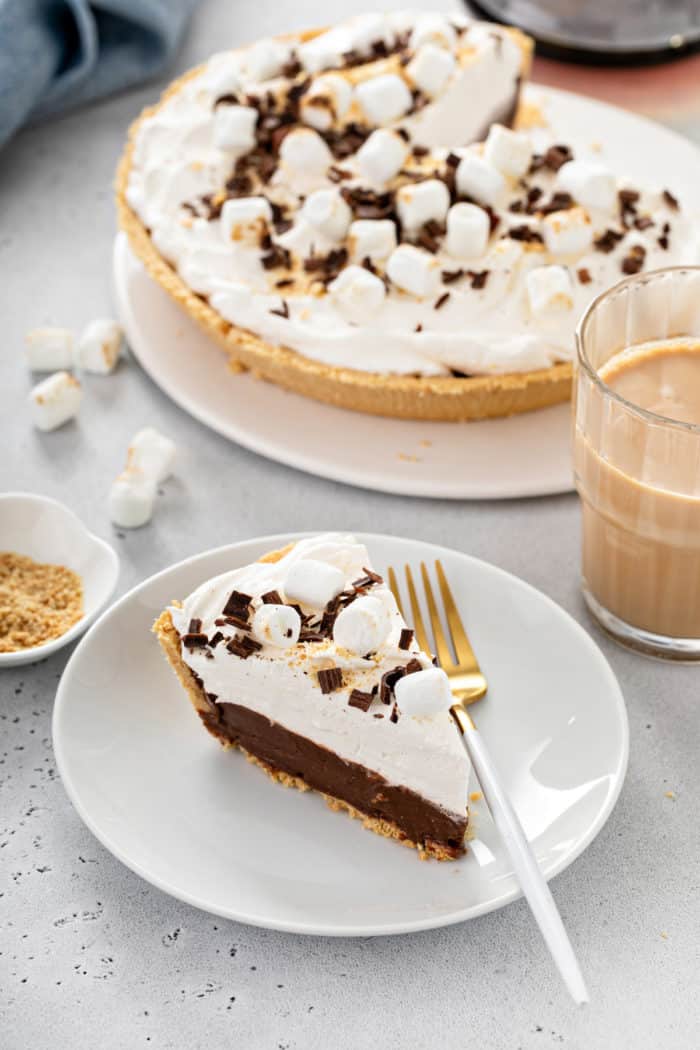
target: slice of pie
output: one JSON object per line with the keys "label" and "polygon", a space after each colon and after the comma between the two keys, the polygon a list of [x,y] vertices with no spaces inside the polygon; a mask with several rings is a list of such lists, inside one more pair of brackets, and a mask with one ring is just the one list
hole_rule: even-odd
{"label": "slice of pie", "polygon": [[175,602],[157,619],[153,630],[205,727],[227,747],[237,747],[281,784],[319,791],[333,809],[345,809],[371,830],[417,849],[422,858],[453,859],[463,853],[467,819],[469,764],[449,711],[450,697],[446,676],[417,645],[383,579],[372,570],[367,549],[351,536],[329,534],[302,540],[259,561],[208,580],[182,602]]}

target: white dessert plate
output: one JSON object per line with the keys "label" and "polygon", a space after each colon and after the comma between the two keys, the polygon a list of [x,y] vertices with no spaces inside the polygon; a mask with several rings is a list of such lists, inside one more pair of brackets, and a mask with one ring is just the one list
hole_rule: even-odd
{"label": "white dessert plate", "polygon": [[38,562],[63,565],[78,573],[83,583],[83,616],[64,634],[40,645],[12,652],[0,653],[0,667],[17,666],[42,660],[76,639],[96,617],[113,593],[119,573],[119,559],[113,548],[103,540],[93,535],[69,508],[50,498],[31,493],[11,492],[0,494],[0,551],[10,551],[30,557]]}
{"label": "white dessert plate", "polygon": [[[473,839],[466,857],[454,862],[420,862],[415,852],[367,831],[344,814],[331,811],[318,795],[281,788],[236,752],[226,751],[205,732],[149,629],[159,612],[172,598],[183,597],[209,576],[247,563],[297,537],[272,536],[210,551],[160,572],[117,602],[93,627],[70,659],[58,688],[53,721],[54,750],[63,783],[80,816],[105,847],[137,874],[176,898],[220,916],[255,925],[308,934],[362,936],[402,933],[456,923],[501,907],[520,895],[512,870],[483,802],[473,805]],[[478,721],[547,878],[567,867],[594,838],[612,810],[624,778],[628,753],[628,725],[621,691],[606,660],[587,633],[550,599],[515,577],[464,554],[412,540],[370,534],[362,537],[377,569],[441,557],[491,689],[478,709]]]}
{"label": "white dessert plate", "polygon": [[[506,419],[473,423],[434,423],[394,420],[353,413],[307,399],[246,375],[228,373],[221,351],[148,275],[130,252],[125,235],[119,234],[114,249],[114,285],[117,310],[133,351],[147,373],[180,407],[217,432],[258,453],[313,474],[372,489],[415,496],[460,499],[512,498],[565,492],[573,487],[569,448],[569,408],[567,404]],[[575,144],[578,156],[602,160],[620,174],[636,174],[647,183],[667,186],[687,204],[700,208],[700,151],[687,140],[658,125],[627,112],[584,97],[532,85],[526,95],[540,109],[549,126],[541,132]]]}

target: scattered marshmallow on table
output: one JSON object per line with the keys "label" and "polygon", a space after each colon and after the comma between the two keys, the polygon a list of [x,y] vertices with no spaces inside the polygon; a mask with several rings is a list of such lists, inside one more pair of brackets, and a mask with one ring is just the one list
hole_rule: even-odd
{"label": "scattered marshmallow on table", "polygon": [[224,241],[232,241],[250,242],[257,241],[261,230],[261,225],[271,223],[273,215],[271,207],[267,199],[261,196],[253,196],[242,198],[235,198],[226,201],[223,206],[220,218],[220,228]]}
{"label": "scattered marshmallow on table", "polygon": [[456,170],[456,183],[458,191],[461,195],[470,197],[482,204],[492,206],[496,205],[506,189],[506,183],[502,173],[482,158],[474,154],[468,154],[462,158]]}
{"label": "scattered marshmallow on table", "polygon": [[127,459],[127,468],[138,470],[151,479],[156,484],[163,482],[171,475],[176,452],[176,444],[151,426],[142,429],[133,437],[128,450]]}
{"label": "scattered marshmallow on table", "polygon": [[352,223],[349,230],[349,243],[352,256],[355,260],[361,261],[368,257],[372,262],[385,260],[397,246],[397,235],[395,223],[391,219],[379,220],[369,220],[357,220]]}
{"label": "scattered marshmallow on table", "polygon": [[313,559],[300,559],[289,568],[283,587],[286,598],[317,609],[322,609],[345,588],[345,575],[337,568],[331,564]]}
{"label": "scattered marshmallow on table", "polygon": [[320,233],[332,240],[337,241],[341,240],[345,237],[352,219],[352,211],[336,188],[318,189],[310,194],[304,202],[301,212],[303,219]]}
{"label": "scattered marshmallow on table", "polygon": [[355,91],[356,97],[365,115],[372,124],[379,125],[385,125],[401,117],[410,109],[413,100],[410,90],[402,78],[396,74],[389,73],[376,76],[357,85]]}
{"label": "scattered marshmallow on table", "polygon": [[310,128],[298,128],[286,134],[282,141],[279,152],[280,159],[283,164],[293,170],[310,175],[319,175],[324,173],[333,162],[333,155],[325,142],[317,132]]}
{"label": "scattered marshmallow on table", "polygon": [[454,702],[447,674],[441,668],[431,667],[426,669],[402,676],[396,683],[394,690],[398,708],[403,715],[411,717],[422,717],[435,715],[448,710]]}
{"label": "scattered marshmallow on table", "polygon": [[506,175],[515,178],[521,177],[528,171],[532,158],[532,147],[528,136],[511,130],[499,124],[493,124],[490,129],[484,147],[484,159],[494,167]]}
{"label": "scattered marshmallow on table", "polygon": [[456,34],[455,30],[446,17],[436,13],[426,13],[418,16],[409,40],[409,47],[414,50],[424,44],[432,44],[444,48],[452,49],[456,42]]}
{"label": "scattered marshmallow on table", "polygon": [[617,200],[617,185],[614,175],[602,165],[594,162],[570,161],[561,166],[557,174],[557,184],[560,189],[570,194],[576,202],[586,207],[609,212],[614,208]]}
{"label": "scattered marshmallow on table", "polygon": [[396,198],[397,212],[403,228],[409,231],[415,231],[429,221],[444,223],[450,203],[450,194],[444,182],[438,179],[427,179],[418,183],[411,183],[402,187],[397,191]]}
{"label": "scattered marshmallow on table", "polygon": [[236,152],[242,154],[248,152],[255,144],[256,139],[255,132],[258,116],[257,110],[251,107],[237,105],[221,104],[216,107],[213,122],[213,141],[217,149]]}
{"label": "scattered marshmallow on table", "polygon": [[339,73],[328,73],[320,76],[314,80],[300,102],[300,112],[303,121],[318,131],[327,131],[335,120],[341,120],[345,115],[352,101],[353,89],[349,81]]}
{"label": "scattered marshmallow on table", "polygon": [[431,43],[427,43],[419,48],[411,61],[406,68],[406,72],[415,87],[430,97],[434,97],[440,93],[455,69],[456,61],[450,51]]}
{"label": "scattered marshmallow on table", "polygon": [[254,613],[252,624],[253,633],[260,642],[283,648],[288,648],[297,644],[301,628],[301,620],[297,611],[289,606],[274,604],[263,604]]}
{"label": "scattered marshmallow on table", "polygon": [[82,389],[78,380],[66,371],[59,371],[43,380],[32,389],[29,395],[29,401],[32,418],[36,427],[43,431],[50,431],[59,427],[77,415],[82,397]]}
{"label": "scattered marshmallow on table", "polygon": [[535,268],[527,273],[526,280],[526,288],[529,302],[532,313],[536,315],[543,315],[570,309],[573,305],[573,293],[571,279],[567,269],[559,265],[548,265]]}
{"label": "scattered marshmallow on table", "polygon": [[586,251],[591,247],[593,240],[593,228],[587,212],[582,207],[575,207],[570,209],[558,211],[546,215],[542,222],[542,228],[545,244],[549,252],[555,255],[563,255],[580,254]]}
{"label": "scattered marshmallow on table", "polygon": [[389,631],[390,623],[385,606],[377,598],[370,596],[363,596],[358,598],[340,612],[335,621],[333,629],[333,639],[336,644],[352,653],[363,656],[377,650],[385,640]]}
{"label": "scattered marshmallow on table", "polygon": [[462,258],[473,258],[483,255],[486,250],[490,234],[490,222],[489,217],[485,210],[477,205],[465,202],[461,202],[452,206],[447,213],[447,235],[445,244],[446,250],[451,256]]}
{"label": "scattered marshmallow on table", "polygon": [[387,263],[387,273],[391,281],[399,288],[421,298],[425,298],[436,293],[440,285],[441,280],[440,265],[438,259],[433,255],[414,246],[402,244],[392,253]]}
{"label": "scattered marshmallow on table", "polygon": [[138,528],[149,522],[153,514],[156,495],[156,482],[141,470],[129,466],[113,483],[109,495],[109,512],[111,523],[124,528]]}
{"label": "scattered marshmallow on table", "polygon": [[82,332],[75,349],[75,365],[77,369],[92,373],[105,375],[111,373],[116,365],[124,343],[123,332],[120,326],[116,321],[108,319],[96,319],[88,324]]}
{"label": "scattered marshmallow on table", "polygon": [[73,362],[73,335],[70,330],[56,327],[46,327],[30,330],[25,337],[25,359],[29,368],[34,371],[53,371],[72,368]]}
{"label": "scattered marshmallow on table", "polygon": [[384,282],[377,276],[362,266],[351,265],[344,268],[339,275],[328,287],[329,294],[342,313],[346,315],[347,319],[359,323],[376,313],[384,303],[386,292]]}
{"label": "scattered marshmallow on table", "polygon": [[391,180],[399,171],[402,167],[408,154],[408,146],[405,140],[395,132],[387,129],[376,129],[366,140],[356,154],[356,160],[361,173],[372,182],[382,184]]}

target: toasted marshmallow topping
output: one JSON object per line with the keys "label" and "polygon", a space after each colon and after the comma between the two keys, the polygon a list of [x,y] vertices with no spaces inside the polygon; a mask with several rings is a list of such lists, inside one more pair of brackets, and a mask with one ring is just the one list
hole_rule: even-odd
{"label": "toasted marshmallow topping", "polygon": [[[134,145],[127,200],[149,230],[154,245],[181,276],[226,321],[328,365],[387,374],[443,375],[524,372],[572,359],[575,321],[591,298],[634,269],[696,261],[697,228],[658,191],[614,178],[600,163],[585,159],[586,143],[562,147],[549,129],[518,133],[504,126],[515,108],[524,55],[514,34],[503,28],[439,15],[400,12],[352,19],[313,38],[218,55],[141,124]],[[556,264],[566,268],[572,305],[568,310],[534,310],[527,290],[530,272]],[[253,129],[255,147],[242,154],[237,144]]]}

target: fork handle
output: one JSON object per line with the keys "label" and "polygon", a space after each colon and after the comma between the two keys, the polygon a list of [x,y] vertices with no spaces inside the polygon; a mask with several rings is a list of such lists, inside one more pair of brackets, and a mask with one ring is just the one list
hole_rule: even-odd
{"label": "fork handle", "polygon": [[551,954],[574,1001],[580,1005],[589,1001],[587,989],[575,954],[549,887],[540,870],[539,866],[516,813],[503,787],[495,766],[484,741],[478,730],[463,719],[458,719],[463,743],[474,769],[484,797],[513,864],[517,878]]}

